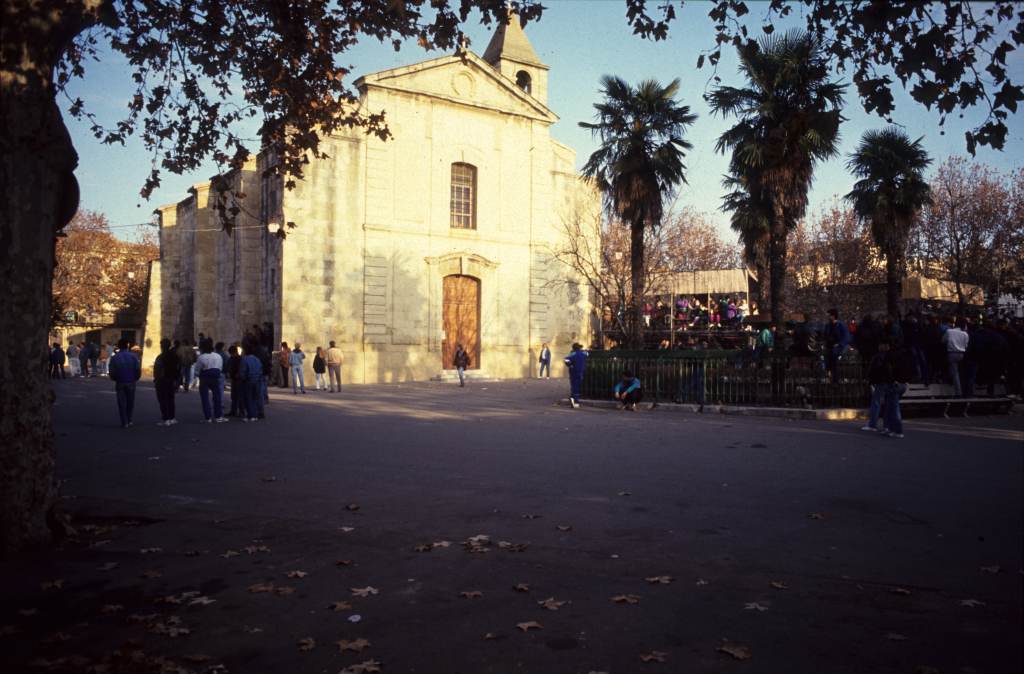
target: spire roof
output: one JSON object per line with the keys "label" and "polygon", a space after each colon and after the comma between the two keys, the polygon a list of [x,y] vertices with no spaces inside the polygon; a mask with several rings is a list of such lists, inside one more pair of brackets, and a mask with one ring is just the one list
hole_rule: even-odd
{"label": "spire roof", "polygon": [[494,66],[501,58],[528,64],[543,65],[525,34],[523,30],[517,14],[509,11],[508,23],[499,24],[483,55],[483,59]]}

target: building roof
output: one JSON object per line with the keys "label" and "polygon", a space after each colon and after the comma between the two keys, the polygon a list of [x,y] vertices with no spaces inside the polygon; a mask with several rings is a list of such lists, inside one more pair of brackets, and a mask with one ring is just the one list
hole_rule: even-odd
{"label": "building roof", "polygon": [[483,59],[494,66],[500,59],[507,59],[526,64],[543,65],[525,34],[518,17],[514,12],[510,12],[507,23],[499,24],[483,55]]}

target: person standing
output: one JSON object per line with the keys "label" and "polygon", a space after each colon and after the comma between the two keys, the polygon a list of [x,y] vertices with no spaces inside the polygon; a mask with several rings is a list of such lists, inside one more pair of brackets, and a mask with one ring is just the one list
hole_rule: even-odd
{"label": "person standing", "polygon": [[330,392],[341,391],[341,370],[343,362],[343,352],[338,348],[333,340],[329,342],[329,347],[327,351],[326,360],[330,384]]}
{"label": "person standing", "polygon": [[579,408],[580,394],[585,369],[586,359],[586,355],[581,344],[577,343],[572,343],[572,352],[563,360],[569,369],[570,383],[571,387],[570,402],[574,408]]}
{"label": "person standing", "polygon": [[[89,362],[89,354],[90,354],[88,346],[85,342],[81,342],[78,351],[78,355],[80,374],[83,378],[89,377],[90,375],[88,366]],[[126,345],[125,350],[128,349]]]}
{"label": "person standing", "polygon": [[74,342],[69,340],[69,344],[66,353],[70,370],[70,376],[73,378],[80,375],[80,366],[78,356],[79,350],[77,346]]}
{"label": "person standing", "polygon": [[157,399],[161,414],[161,421],[156,425],[167,426],[176,424],[175,396],[180,376],[180,365],[176,351],[172,347],[169,339],[165,338],[160,341],[161,352],[154,361],[153,372]]}
{"label": "person standing", "polygon": [[453,360],[460,382],[460,387],[464,387],[465,383],[465,369],[469,367],[470,363],[470,359],[468,354],[464,349],[461,343],[457,344]]}
{"label": "person standing", "polygon": [[99,351],[99,346],[94,342],[90,342],[88,345],[91,376],[96,378],[98,370],[98,363],[100,354]]}
{"label": "person standing", "polygon": [[539,373],[538,378],[545,378],[550,379],[550,372],[551,352],[547,343],[544,343],[540,352],[539,359]]}
{"label": "person standing", "polygon": [[825,359],[826,368],[833,383],[838,382],[838,364],[850,343],[850,333],[845,323],[839,319],[838,310],[834,308],[828,310],[829,322],[824,331],[826,344]]}
{"label": "person standing", "polygon": [[889,381],[885,398],[885,425],[888,437],[899,439],[904,438],[900,401],[901,397],[907,390],[913,375],[913,359],[908,349],[901,344],[897,343],[896,347],[889,351]]}
{"label": "person standing", "polygon": [[304,386],[304,369],[303,365],[305,354],[301,349],[301,345],[297,342],[294,348],[288,355],[288,365],[291,369],[293,394],[298,394],[300,388],[302,394],[306,394]]}
{"label": "person standing", "polygon": [[963,393],[961,385],[960,372],[960,367],[964,359],[970,339],[966,329],[966,321],[962,318],[958,318],[954,326],[946,330],[941,339],[946,348],[949,377],[956,397],[962,397]]}
{"label": "person standing", "polygon": [[327,391],[328,387],[326,372],[326,364],[324,351],[322,347],[317,346],[313,364],[313,369],[315,376],[316,390],[320,392],[322,384],[322,390]]}
{"label": "person standing", "polygon": [[244,390],[245,384],[241,377],[241,362],[242,358],[237,344],[233,344],[229,349],[226,365],[226,372],[224,373],[230,382],[231,386],[231,408],[226,417],[233,417],[240,416],[247,419],[244,408]]}
{"label": "person standing", "polygon": [[257,351],[265,351],[262,346],[254,337],[242,345],[245,352],[239,366],[239,376],[242,383],[243,398],[245,409],[243,413],[243,422],[254,422],[265,417],[264,408],[264,397],[266,393],[266,378],[264,372],[264,362],[256,355]]}
{"label": "person standing", "polygon": [[[221,356],[214,352],[212,340],[208,338],[200,342],[200,353],[195,366],[199,381],[199,393],[206,423],[222,423],[228,421],[223,415],[222,403],[221,374],[224,365]],[[212,411],[210,399],[212,395]]]}
{"label": "person standing", "polygon": [[184,339],[181,344],[178,353],[180,369],[180,383],[184,392],[188,393],[191,387],[193,368],[195,361],[195,354],[190,339]]}
{"label": "person standing", "polygon": [[61,347],[60,343],[54,343],[50,356],[50,378],[65,378],[64,366],[66,358],[65,353]]}
{"label": "person standing", "polygon": [[[869,407],[869,419],[867,424],[861,428],[862,431],[875,432],[879,430],[877,426],[879,418],[885,419],[883,407],[891,380],[891,363],[889,349],[889,341],[885,339],[877,341],[873,344],[874,351],[867,369],[867,376],[871,391]],[[868,323],[864,322],[861,329],[865,329]]]}
{"label": "person standing", "polygon": [[115,389],[119,414],[122,428],[127,428],[132,425],[136,384],[141,376],[141,365],[139,360],[129,349],[128,339],[121,339],[118,343],[118,352],[110,359],[109,376],[115,383]]}
{"label": "person standing", "polygon": [[279,379],[279,388],[287,388],[289,384],[290,349],[287,342],[282,341],[279,349],[277,360]]}

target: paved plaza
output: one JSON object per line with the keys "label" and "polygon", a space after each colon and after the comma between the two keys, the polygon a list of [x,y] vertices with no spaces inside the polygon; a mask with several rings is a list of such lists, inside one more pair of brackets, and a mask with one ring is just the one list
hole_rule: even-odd
{"label": "paved plaza", "polygon": [[202,425],[197,393],[177,395],[180,425],[160,428],[153,388],[140,384],[135,427],[119,429],[111,382],[57,381],[55,419],[63,502],[78,532],[55,553],[3,562],[0,671],[307,673],[506,673],[757,672],[955,674],[1022,671],[1023,417],[908,420],[905,440],[889,440],[857,430],[861,423],[570,409],[556,404],[568,385],[562,381],[352,386],[339,395],[273,390],[266,422]]}

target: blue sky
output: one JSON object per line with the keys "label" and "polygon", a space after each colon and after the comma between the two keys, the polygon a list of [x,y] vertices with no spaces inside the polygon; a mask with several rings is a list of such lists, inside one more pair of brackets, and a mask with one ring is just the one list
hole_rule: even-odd
{"label": "blue sky", "polygon": [[[718,211],[727,160],[713,151],[716,138],[734,120],[712,116],[702,98],[711,77],[709,68],[695,69],[699,53],[713,44],[713,34],[705,3],[690,1],[672,27],[669,40],[654,43],[634,36],[626,23],[624,0],[550,0],[542,19],[525,30],[540,58],[549,66],[549,105],[561,118],[551,131],[555,138],[577,149],[577,167],[581,166],[596,146],[588,131],[578,127],[578,121],[591,121],[602,74],[615,74],[633,83],[649,77],[665,82],[681,79],[680,100],[699,115],[688,136],[694,146],[687,159],[689,184],[682,188],[675,204],[710,213],[723,232],[728,232],[727,217]],[[189,186],[205,180],[217,170],[212,163],[200,171],[182,176],[164,173],[162,185],[147,202],[138,195],[152,162],[139,140],[130,138],[125,146],[103,146],[93,138],[87,125],[65,117],[81,159],[77,174],[82,190],[82,207],[105,212],[115,226],[148,221],[155,206],[183,199]],[[937,162],[952,154],[967,154],[962,134],[985,117],[982,109],[967,111],[962,120],[954,116],[946,121],[945,135],[940,135],[939,118],[898,89],[894,119],[913,137],[923,136],[925,147]],[[855,96],[850,95],[844,113],[848,120],[841,129],[843,156],[818,166],[810,202],[812,211],[830,203],[834,195],[847,193],[852,181],[845,168],[845,156],[854,149],[864,130],[885,126],[882,119],[864,112]],[[130,80],[125,62],[113,56],[93,65],[73,90],[104,123],[115,122],[131,96]],[[352,65],[357,75],[412,63],[437,56],[442,52],[426,52],[411,42],[396,53],[391,46],[367,40],[340,58],[342,65]],[[1008,119],[1009,133],[1005,151],[980,148],[976,159],[1004,171],[1022,167],[1019,149],[1024,138],[1024,121],[1018,113]],[[726,47],[718,72],[724,84],[743,84],[736,70],[735,50]],[[481,54],[493,30],[472,22],[467,28],[472,50]],[[1008,58],[1011,79],[1024,81],[1024,57],[1019,51]],[[115,231],[125,236],[133,230],[126,227]],[[757,26],[759,17],[753,16],[750,26]]]}

